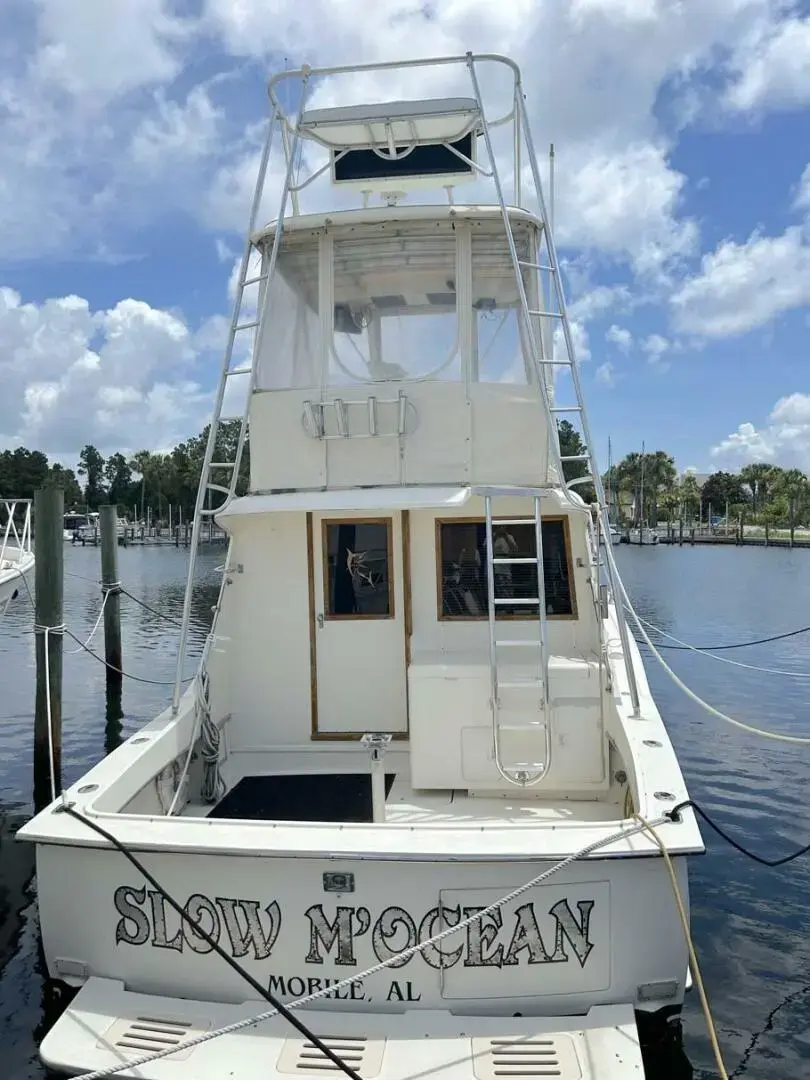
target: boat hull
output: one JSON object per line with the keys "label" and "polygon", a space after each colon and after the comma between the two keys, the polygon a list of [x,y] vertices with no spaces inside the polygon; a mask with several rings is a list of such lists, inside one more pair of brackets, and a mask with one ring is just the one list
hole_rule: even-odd
{"label": "boat hull", "polygon": [[[413,955],[400,954],[481,910],[538,875],[558,860],[441,862],[425,860],[295,858],[265,855],[251,857],[166,851],[138,855],[164,890],[258,981],[285,1002],[319,990],[328,990],[321,1007],[378,1012],[439,1008],[492,1015],[563,1015],[623,1001],[651,1010],[683,1001],[687,957],[683,936],[671,932],[678,915],[666,867],[659,857],[592,858],[574,864],[439,943]],[[120,980],[133,991],[183,997],[193,985],[212,1001],[235,1004],[246,999],[246,983],[119,854],[111,849],[40,844],[36,855],[44,954],[51,977],[79,986],[92,976]],[[682,894],[687,897],[686,860],[674,859]],[[371,976],[363,973],[386,960],[391,965]],[[63,903],[68,881],[71,905]]]}
{"label": "boat hull", "polygon": [[13,554],[15,558],[11,558],[12,552],[6,550],[6,556],[0,564],[0,613],[4,609],[5,605],[26,589],[26,584],[31,588],[34,568],[34,555],[29,552],[23,552],[18,559],[16,551]]}

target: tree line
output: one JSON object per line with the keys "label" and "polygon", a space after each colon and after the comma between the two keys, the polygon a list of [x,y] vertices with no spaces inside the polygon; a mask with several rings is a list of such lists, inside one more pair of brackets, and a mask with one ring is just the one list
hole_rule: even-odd
{"label": "tree line", "polygon": [[[736,474],[716,470],[702,484],[690,473],[679,477],[673,457],[664,450],[649,453],[629,453],[601,477],[611,504],[611,519],[617,526],[682,522],[687,527],[728,517],[728,522],[789,528],[792,534],[797,526],[810,524],[810,480],[801,470],[782,468],[764,463],[747,464]],[[558,425],[561,452],[564,457],[576,457],[586,451],[579,433],[569,421],[561,421]],[[587,475],[585,462],[571,461],[563,464],[567,481]],[[588,503],[595,498],[593,485],[585,483],[576,488]]]}
{"label": "tree line", "polygon": [[[105,458],[95,446],[88,444],[81,450],[76,471],[56,462],[51,463],[42,451],[21,448],[0,452],[0,497],[9,499],[32,498],[36,488],[51,485],[62,487],[65,494],[65,511],[92,512],[103,503],[118,505],[119,515],[135,520],[166,521],[171,505],[174,514],[189,518],[193,513],[210,426],[206,426],[203,431],[165,453],[141,450],[129,457],[117,451]],[[228,421],[219,425],[214,461],[234,462],[240,426],[240,421]],[[248,489],[249,465],[249,442],[245,443],[236,490],[241,494]],[[214,470],[212,481],[227,487],[230,481],[230,470]]]}
{"label": "tree line", "polygon": [[673,458],[663,450],[648,454],[630,453],[604,476],[604,483],[614,494],[614,520],[618,524],[641,524],[655,526],[663,519],[669,523],[680,521],[690,527],[700,522],[709,523],[721,520],[736,524],[740,521],[753,525],[794,528],[810,523],[810,479],[800,470],[783,468],[763,463],[746,464],[737,474],[716,470],[700,485],[693,473],[678,477]]}

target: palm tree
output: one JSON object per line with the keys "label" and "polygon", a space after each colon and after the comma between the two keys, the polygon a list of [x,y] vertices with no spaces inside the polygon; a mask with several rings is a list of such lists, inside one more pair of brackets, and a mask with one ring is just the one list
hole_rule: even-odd
{"label": "palm tree", "polygon": [[696,478],[693,474],[689,473],[682,478],[679,484],[679,491],[681,503],[681,512],[684,518],[686,518],[692,523],[697,514],[701,503],[701,492]]}
{"label": "palm tree", "polygon": [[130,462],[130,467],[141,476],[141,496],[140,517],[143,522],[144,519],[145,489],[147,478],[152,471],[152,462],[153,456],[151,452],[147,450],[141,450],[134,454]]}
{"label": "palm tree", "polygon": [[740,471],[740,477],[750,488],[752,496],[752,509],[754,514],[760,513],[767,501],[769,489],[775,480],[777,472],[774,467],[765,463],[759,462],[744,466]]}
{"label": "palm tree", "polygon": [[797,513],[804,508],[810,494],[810,483],[804,473],[797,469],[790,469],[781,472],[774,485],[774,490],[785,497],[787,503],[790,534],[790,545],[793,546]]}

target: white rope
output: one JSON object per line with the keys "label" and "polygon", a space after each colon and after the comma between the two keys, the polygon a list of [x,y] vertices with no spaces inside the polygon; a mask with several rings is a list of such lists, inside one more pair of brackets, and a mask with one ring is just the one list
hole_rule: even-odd
{"label": "white rope", "polygon": [[[49,638],[50,634],[64,635],[65,629],[64,624],[53,626],[34,625],[34,633],[41,633],[43,637],[43,643],[45,678],[45,687],[50,775],[51,800],[55,801],[57,796],[53,724],[51,694],[49,651]],[[64,791],[62,791],[62,799],[65,800]]]}
{"label": "white rope", "polygon": [[645,643],[676,686],[707,713],[739,729],[766,739],[797,745],[810,745],[810,737],[794,736],[760,728],[736,719],[709,704],[682,681],[667,663],[648,635],[640,618],[631,603],[621,578],[617,574],[615,579],[625,605],[634,620]]}
{"label": "white rope", "polygon": [[97,631],[102,619],[110,591],[102,586],[103,590],[103,597],[101,606],[95,623],[89,635],[84,643],[80,643],[78,648],[66,650],[69,655],[76,654],[87,649],[94,636]]}
{"label": "white rope", "polygon": [[639,616],[635,616],[649,628],[686,649],[715,660],[738,667],[764,673],[789,676],[796,678],[810,678],[810,672],[803,672],[772,668],[749,664],[718,655],[712,652],[690,644],[665,631]]}
{"label": "white rope", "polygon": [[[354,982],[366,979],[396,964],[401,964],[412,956],[463,930],[486,917],[526,892],[539,885],[574,862],[605,846],[643,831],[669,823],[670,819],[662,816],[649,823],[639,822],[585,846],[581,850],[566,857],[537,876],[454,926],[446,928],[426,941],[417,944],[359,973],[355,973],[340,981],[286,1004],[287,1009],[295,1009],[349,986]],[[134,1070],[182,1050],[186,1050],[219,1037],[251,1027],[278,1015],[278,1010],[274,1008],[252,1017],[245,1018],[218,1029],[206,1032],[180,1044],[125,1062],[78,1076],[75,1080],[103,1080],[124,1070]]]}

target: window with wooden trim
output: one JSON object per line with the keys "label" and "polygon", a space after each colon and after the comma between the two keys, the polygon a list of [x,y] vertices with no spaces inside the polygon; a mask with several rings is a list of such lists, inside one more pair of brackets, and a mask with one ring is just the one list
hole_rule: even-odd
{"label": "window with wooden trim", "polygon": [[394,614],[392,519],[356,519],[323,521],[324,599],[324,615],[326,619],[369,619],[392,618]]}
{"label": "window with wooden trim", "polygon": [[[436,520],[439,619],[467,619],[488,618],[488,594],[485,522],[481,519]],[[548,618],[576,618],[567,517],[542,519],[542,531],[546,613]],[[497,609],[497,619],[529,619],[538,617],[537,564],[495,564],[495,596],[519,601]],[[536,559],[535,520],[527,519],[525,524],[499,526],[496,518],[493,529],[494,557]],[[525,605],[518,602],[526,597]]]}

